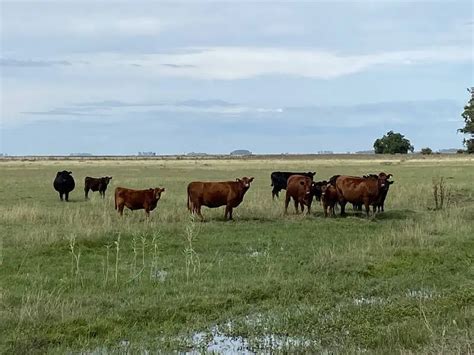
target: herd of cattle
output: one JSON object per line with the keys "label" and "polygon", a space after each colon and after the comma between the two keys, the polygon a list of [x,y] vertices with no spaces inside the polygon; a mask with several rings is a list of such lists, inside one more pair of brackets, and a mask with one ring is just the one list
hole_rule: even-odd
{"label": "herd of cattle", "polygon": [[[325,181],[314,181],[315,172],[302,173],[298,172],[271,172],[272,198],[278,197],[281,190],[286,190],[285,203],[285,213],[287,213],[289,204],[292,198],[297,213],[307,207],[307,213],[311,212],[311,206],[314,199],[322,203],[325,217],[329,215],[335,216],[335,207],[339,203],[341,216],[345,216],[345,207],[347,203],[352,203],[354,209],[359,210],[364,206],[368,218],[370,211],[370,207],[373,206],[373,213],[384,211],[384,203],[390,186],[394,182],[389,179],[393,176],[382,172],[377,175],[371,174],[360,177],[352,176],[336,175]],[[252,177],[242,177],[234,181],[218,182],[191,182],[187,188],[187,207],[190,212],[197,215],[203,220],[201,210],[202,206],[213,208],[225,206],[224,218],[232,220],[232,209],[240,205],[254,178]],[[144,209],[147,216],[149,216],[149,212],[155,209],[165,188],[153,188],[140,190],[118,187],[115,190],[115,209],[122,215],[125,206],[131,210]],[[59,171],[53,183],[54,188],[59,194],[61,201],[69,199],[69,193],[76,187],[71,171]],[[84,193],[87,200],[89,191],[98,191],[103,199],[112,177],[104,177],[98,178],[86,177],[84,183]]]}

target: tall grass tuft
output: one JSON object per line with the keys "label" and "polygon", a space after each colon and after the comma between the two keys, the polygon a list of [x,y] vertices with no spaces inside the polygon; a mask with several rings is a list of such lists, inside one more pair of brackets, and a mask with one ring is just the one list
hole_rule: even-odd
{"label": "tall grass tuft", "polygon": [[449,204],[450,198],[450,191],[447,185],[446,184],[444,177],[438,177],[432,179],[432,184],[433,194],[435,205],[435,210],[440,210],[442,209]]}
{"label": "tall grass tuft", "polygon": [[69,247],[71,254],[71,277],[74,278],[75,282],[77,282],[77,281],[80,276],[80,260],[81,252],[76,253],[76,248],[75,250],[76,242],[76,237],[74,234],[70,236],[69,243]]}
{"label": "tall grass tuft", "polygon": [[191,275],[196,274],[200,274],[201,267],[200,266],[200,260],[198,255],[194,249],[193,243],[197,236],[199,231],[196,229],[199,228],[196,223],[194,215],[190,216],[190,222],[186,225],[185,230],[185,241],[186,243],[184,251],[186,272],[186,281],[189,282]]}
{"label": "tall grass tuft", "polygon": [[121,237],[119,233],[116,241],[114,241],[114,243],[116,247],[116,251],[115,266],[115,285],[119,284],[118,283],[118,269],[119,265],[120,247],[120,239]]}

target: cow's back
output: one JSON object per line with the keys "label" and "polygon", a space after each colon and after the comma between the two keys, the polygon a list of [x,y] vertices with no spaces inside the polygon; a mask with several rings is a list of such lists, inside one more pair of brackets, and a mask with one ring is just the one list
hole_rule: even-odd
{"label": "cow's back", "polygon": [[201,206],[202,205],[212,208],[222,206],[228,204],[228,202],[239,198],[238,190],[233,185],[238,183],[236,183],[230,181],[226,182],[191,182],[188,186],[188,197],[192,204]]}
{"label": "cow's back", "polygon": [[351,203],[364,203],[365,201],[372,202],[377,200],[379,192],[378,186],[378,182],[376,179],[368,178],[364,178],[348,176],[338,176],[335,182],[335,186],[339,197]]}
{"label": "cow's back", "polygon": [[75,186],[75,182],[72,176],[68,175],[65,176],[61,175],[57,175],[53,183],[53,186],[57,192],[69,192],[73,190]]}
{"label": "cow's back", "polygon": [[143,208],[146,202],[151,202],[153,199],[153,194],[154,194],[153,190],[136,190],[119,187],[115,188],[115,195],[116,203],[124,203],[128,208],[133,209],[138,209]]}

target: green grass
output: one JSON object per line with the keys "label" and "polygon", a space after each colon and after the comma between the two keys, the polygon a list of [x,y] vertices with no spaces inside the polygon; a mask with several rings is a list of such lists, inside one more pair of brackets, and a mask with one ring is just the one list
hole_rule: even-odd
{"label": "green grass", "polygon": [[[252,349],[291,351],[373,352],[472,353],[474,286],[474,162],[466,158],[411,160],[394,158],[385,160],[340,159],[290,160],[114,161],[0,162],[0,232],[2,239],[0,275],[0,350],[7,353],[162,351],[195,349],[206,350],[205,340],[197,344],[192,338],[193,333],[204,332],[210,337],[214,327],[227,336],[244,338]],[[315,202],[312,216],[283,215],[283,199],[272,202],[269,175],[272,170],[317,170],[317,179],[326,179],[335,174],[393,173],[395,182],[388,195],[385,213],[370,219],[354,215],[345,218],[323,219],[321,207]],[[194,222],[186,209],[186,184],[194,180],[230,180],[244,176],[254,176],[255,180],[241,205],[234,212],[235,222],[224,222],[224,209],[203,209],[206,223]],[[121,219],[113,208],[113,189],[117,186],[134,188],[165,187],[166,191],[148,222],[143,211],[127,211]],[[61,203],[51,184],[57,170],[72,170],[77,184],[70,203]],[[85,176],[113,175],[105,201],[96,192],[88,202],[83,199],[83,180]],[[448,209],[433,211],[432,177],[445,176],[449,190]]]}

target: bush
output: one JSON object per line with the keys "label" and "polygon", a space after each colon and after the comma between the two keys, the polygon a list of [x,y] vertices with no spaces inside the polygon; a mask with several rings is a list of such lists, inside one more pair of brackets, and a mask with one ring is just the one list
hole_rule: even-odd
{"label": "bush", "polygon": [[421,150],[421,154],[426,155],[431,155],[433,152],[431,148],[427,147],[426,148],[422,148]]}

